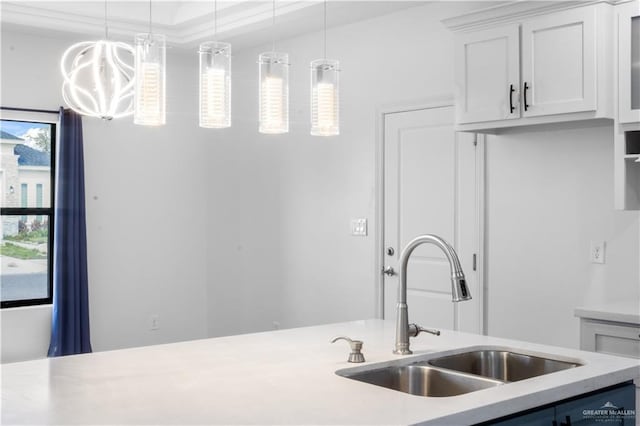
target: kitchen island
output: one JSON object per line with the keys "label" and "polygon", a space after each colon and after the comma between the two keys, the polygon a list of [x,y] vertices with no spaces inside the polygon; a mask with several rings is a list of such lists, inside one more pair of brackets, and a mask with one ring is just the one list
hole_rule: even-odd
{"label": "kitchen island", "polygon": [[[413,356],[392,355],[395,332],[395,321],[367,320],[201,340],[7,364],[2,365],[1,376],[1,424],[375,424],[415,424],[460,425],[473,424],[542,406],[635,379],[640,377],[639,361],[601,354],[444,330],[440,336],[424,335],[412,339]],[[577,360],[582,366],[452,397],[428,397],[416,396],[338,376],[335,371],[444,352],[450,353],[477,346],[507,348]],[[330,339],[341,335],[364,341],[365,364],[347,363],[349,349],[345,342],[329,343]]]}

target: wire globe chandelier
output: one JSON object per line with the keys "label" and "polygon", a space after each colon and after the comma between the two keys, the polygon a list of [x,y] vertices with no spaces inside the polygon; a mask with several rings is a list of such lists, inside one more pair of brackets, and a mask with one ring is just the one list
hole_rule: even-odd
{"label": "wire globe chandelier", "polygon": [[66,50],[61,61],[61,70],[64,78],[62,93],[64,100],[70,108],[83,115],[97,117],[107,120],[127,116],[133,114],[134,74],[134,69],[132,65],[134,52],[131,46],[121,42],[114,42],[105,40],[76,43]]}
{"label": "wire globe chandelier", "polygon": [[64,80],[62,87],[62,93],[65,103],[72,109],[82,115],[97,117],[107,120],[133,115],[135,73],[133,64],[134,60],[134,52],[133,47],[125,43],[108,40],[107,16],[105,0],[105,39],[96,41],[83,41],[70,46],[64,53],[61,60],[61,70]]}

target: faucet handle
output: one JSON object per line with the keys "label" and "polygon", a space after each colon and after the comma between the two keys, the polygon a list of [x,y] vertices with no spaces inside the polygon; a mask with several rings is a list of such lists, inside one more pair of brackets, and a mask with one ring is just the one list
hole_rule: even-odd
{"label": "faucet handle", "polygon": [[414,323],[413,324],[409,324],[409,335],[412,337],[416,337],[422,332],[424,332],[432,334],[438,336],[440,335],[440,331],[435,329],[430,329],[424,328]]}
{"label": "faucet handle", "polygon": [[348,342],[350,346],[351,352],[349,355],[348,362],[356,363],[360,363],[365,362],[364,356],[361,352],[363,344],[362,340],[354,340],[348,337],[344,336],[339,336],[331,340],[331,343],[334,343],[339,340],[344,340]]}

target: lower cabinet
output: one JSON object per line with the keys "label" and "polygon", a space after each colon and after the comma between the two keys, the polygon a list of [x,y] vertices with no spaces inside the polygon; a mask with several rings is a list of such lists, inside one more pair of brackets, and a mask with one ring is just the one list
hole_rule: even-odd
{"label": "lower cabinet", "polygon": [[640,325],[629,323],[621,323],[581,318],[581,350],[597,352],[613,355],[640,359]]}
{"label": "lower cabinet", "polygon": [[549,407],[551,408],[539,409],[526,414],[516,415],[504,420],[493,421],[485,424],[489,425],[512,426],[551,426],[555,420],[555,411],[554,407]]}
{"label": "lower cabinet", "polygon": [[632,426],[636,424],[635,407],[635,387],[632,383],[628,383],[566,400],[547,406],[484,423],[482,425],[519,426],[558,426],[599,425],[603,423],[613,426],[618,425]]}
{"label": "lower cabinet", "polygon": [[[640,318],[638,318],[638,302],[632,299],[627,302],[610,306],[604,306],[597,308],[577,308],[575,312],[580,319],[581,328],[580,337],[580,349],[614,355],[640,359]],[[640,378],[636,383],[636,407],[640,407]],[[640,191],[640,162],[637,166],[637,191]],[[640,155],[640,131],[638,131],[638,142],[637,151]],[[637,193],[638,207],[640,209],[640,192]],[[640,425],[640,419],[637,424]]]}
{"label": "lower cabinet", "polygon": [[635,416],[629,412],[635,410],[635,387],[632,383],[621,387],[583,397],[576,400],[560,403],[555,406],[555,414],[558,425],[587,425],[603,423],[610,425],[635,425]]}

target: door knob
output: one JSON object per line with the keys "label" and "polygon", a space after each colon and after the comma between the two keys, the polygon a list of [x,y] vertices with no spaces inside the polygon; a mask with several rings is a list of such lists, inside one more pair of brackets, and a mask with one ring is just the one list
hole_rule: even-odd
{"label": "door knob", "polygon": [[382,272],[388,276],[392,276],[396,275],[396,273],[393,267],[389,266],[388,266],[384,268]]}

